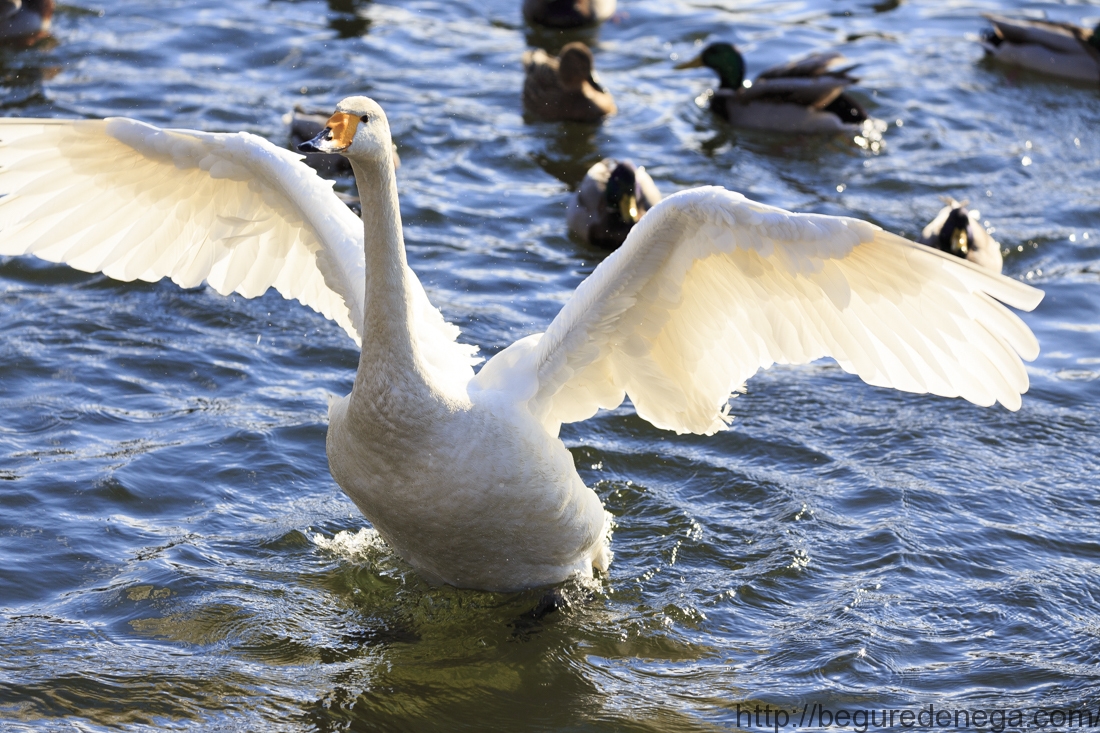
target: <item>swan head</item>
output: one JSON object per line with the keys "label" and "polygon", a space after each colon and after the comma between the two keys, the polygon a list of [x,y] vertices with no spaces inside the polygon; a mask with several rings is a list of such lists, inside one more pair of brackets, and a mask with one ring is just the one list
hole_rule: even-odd
{"label": "swan head", "polygon": [[337,105],[336,110],[326,123],[326,127],[314,138],[297,146],[300,152],[338,153],[348,157],[371,159],[376,158],[392,158],[392,142],[388,121],[380,105],[372,99],[362,96],[353,96],[341,100]]}

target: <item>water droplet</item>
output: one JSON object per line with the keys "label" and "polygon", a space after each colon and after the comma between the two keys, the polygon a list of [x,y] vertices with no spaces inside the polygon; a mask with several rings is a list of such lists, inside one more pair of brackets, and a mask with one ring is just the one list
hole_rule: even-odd
{"label": "water droplet", "polygon": [[1020,161],[1022,165],[1026,167],[1031,165],[1032,161],[1032,159],[1028,156],[1023,156]]}
{"label": "water droplet", "polygon": [[1076,238],[1076,234],[1071,234],[1069,237],[1069,241],[1072,242],[1076,242],[1077,236]]}
{"label": "water droplet", "polygon": [[1030,140],[1026,141],[1025,142],[1025,148],[1029,150],[1032,149],[1032,144]]}
{"label": "water droplet", "polygon": [[904,122],[901,118],[897,119],[895,123],[897,127],[902,127],[904,126]]}
{"label": "water droplet", "polygon": [[1074,142],[1075,146],[1079,148],[1081,144],[1079,138],[1074,138]]}
{"label": "water droplet", "polygon": [[845,184],[840,184],[836,186],[836,191],[839,193],[843,192],[846,188]]}

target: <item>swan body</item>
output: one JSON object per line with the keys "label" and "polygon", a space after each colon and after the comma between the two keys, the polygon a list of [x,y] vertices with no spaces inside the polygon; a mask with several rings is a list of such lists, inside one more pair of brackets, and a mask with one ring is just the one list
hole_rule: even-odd
{"label": "swan body", "polygon": [[1091,30],[1066,23],[1037,20],[1012,19],[990,14],[985,14],[992,26],[982,35],[981,44],[989,56],[1001,62],[1046,74],[1085,82],[1100,83],[1100,24]]}
{"label": "swan body", "polygon": [[587,244],[608,249],[615,249],[621,245],[634,224],[663,197],[643,167],[636,167],[630,162],[607,158],[592,165],[567,209],[567,219],[570,230],[574,235]]}
{"label": "swan body", "polygon": [[1003,259],[1000,246],[980,223],[980,211],[967,209],[965,205],[951,199],[922,231],[920,242],[965,259],[998,274],[1002,271]]}
{"label": "swan body", "polygon": [[838,53],[821,53],[767,69],[750,84],[745,84],[745,66],[743,57],[732,44],[720,42],[711,44],[695,59],[676,65],[677,70],[707,66],[719,74],[721,86],[710,96],[710,108],[733,126],[785,133],[831,133],[861,129],[868,116],[859,103],[845,92],[857,80],[848,74],[855,66],[840,67],[846,60]]}
{"label": "swan body", "polygon": [[344,155],[351,163],[363,203],[361,224],[331,193],[331,186],[293,154],[252,135],[163,130],[125,118],[91,121],[0,119],[0,254],[37,256],[125,280],[170,278],[187,288],[205,281],[219,292],[255,296],[270,287],[327,315],[363,346],[351,394],[331,403],[326,446],[332,475],[395,551],[426,577],[456,586],[502,591],[545,585],[608,567],[609,520],[598,498],[580,479],[558,434],[562,423],[585,419],[630,397],[639,416],[666,430],[710,434],[727,427],[729,394],[762,367],[829,357],[870,384],[1018,408],[1029,381],[1020,358],[1034,359],[1039,347],[1030,330],[1004,304],[1031,310],[1042,292],[851,218],[786,213],[714,186],[677,193],[655,206],[582,284],[544,333],[527,336],[494,356],[475,374],[475,348],[457,342],[457,330],[431,305],[405,257],[388,123],[381,107],[365,96],[342,100],[322,133],[305,147]]}
{"label": "swan body", "polygon": [[0,42],[9,42],[32,43],[48,35],[55,6],[54,0],[0,0]]}
{"label": "swan body", "polygon": [[617,111],[614,100],[596,79],[592,51],[582,42],[572,42],[565,46],[556,59],[541,49],[526,52],[522,58],[526,73],[523,93],[524,107],[530,114],[546,120],[557,121],[598,122]]}
{"label": "swan body", "polygon": [[527,23],[562,29],[584,27],[600,23],[612,16],[616,8],[616,0],[524,0],[522,7],[523,15]]}

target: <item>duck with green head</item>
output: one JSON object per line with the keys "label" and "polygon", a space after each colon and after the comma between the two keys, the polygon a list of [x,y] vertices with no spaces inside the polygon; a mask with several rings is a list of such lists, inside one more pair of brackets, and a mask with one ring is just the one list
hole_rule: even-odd
{"label": "duck with green head", "polygon": [[621,246],[632,228],[648,210],[661,201],[662,195],[644,167],[637,167],[630,161],[618,161],[612,158],[605,158],[590,168],[568,208],[567,219],[571,232],[582,241],[593,246],[611,250]]}
{"label": "duck with green head", "polygon": [[961,203],[953,199],[946,199],[946,204],[932,221],[923,229],[920,242],[974,263],[993,272],[1000,273],[1003,266],[1003,258],[1000,246],[980,223],[980,211],[967,209],[965,201]]}
{"label": "duck with green head", "polygon": [[1054,76],[1100,84],[1100,23],[1091,30],[1073,24],[1038,20],[1019,20],[986,14],[992,26],[984,31],[980,42],[989,57],[1001,62]]}
{"label": "duck with green head", "polygon": [[745,83],[745,63],[742,55],[731,43],[717,42],[707,46],[697,58],[677,65],[677,69],[707,67],[718,73],[721,84],[710,99],[711,109],[734,126],[791,133],[796,132],[825,133],[859,129],[869,117],[860,104],[845,91],[858,80],[848,74],[855,66],[841,67],[845,59],[838,53],[821,53],[765,70],[751,83]]}

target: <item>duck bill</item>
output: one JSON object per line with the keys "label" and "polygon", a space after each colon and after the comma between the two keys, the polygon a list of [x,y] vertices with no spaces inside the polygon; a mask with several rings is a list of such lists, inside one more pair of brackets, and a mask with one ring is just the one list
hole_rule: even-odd
{"label": "duck bill", "polygon": [[297,150],[307,153],[344,153],[351,145],[358,125],[359,119],[353,115],[336,111],[328,120],[324,129],[316,137],[299,145]]}
{"label": "duck bill", "polygon": [[704,66],[702,58],[702,54],[689,61],[683,62],[674,66],[674,69],[679,70],[694,68],[699,68]]}
{"label": "duck bill", "polygon": [[597,91],[603,93],[605,91],[601,84],[599,83],[597,75],[592,71],[587,78],[587,82]]}
{"label": "duck bill", "polygon": [[624,222],[637,223],[640,217],[637,202],[636,195],[629,194],[622,197],[619,204],[619,210],[621,218]]}
{"label": "duck bill", "polygon": [[968,238],[966,230],[961,228],[955,230],[951,236],[951,250],[953,254],[965,257],[968,252]]}

